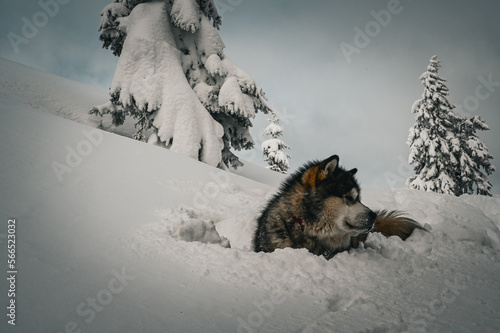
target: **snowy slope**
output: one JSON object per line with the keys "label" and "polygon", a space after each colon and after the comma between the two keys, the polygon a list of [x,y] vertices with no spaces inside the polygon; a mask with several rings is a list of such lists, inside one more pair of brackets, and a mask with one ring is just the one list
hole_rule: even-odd
{"label": "snowy slope", "polygon": [[[457,332],[497,332],[500,328],[500,231],[500,197],[455,197],[401,189],[393,190],[363,189],[364,203],[373,208],[402,209],[432,229],[429,233],[417,232],[407,242],[372,234],[363,248],[340,254],[328,261],[302,250],[285,249],[268,254],[249,252],[249,243],[259,210],[275,190],[280,178],[251,165],[239,175],[223,172],[181,155],[52,115],[33,108],[39,105],[61,105],[60,113],[67,115],[80,92],[84,95],[75,110],[101,96],[66,83],[68,90],[49,90],[36,84],[46,79],[27,69],[11,72],[16,85],[2,84],[0,92],[0,195],[2,270],[6,272],[7,221],[15,217],[17,238],[16,327],[9,325],[4,314],[0,326],[0,332],[400,332],[404,331]],[[2,304],[7,304],[8,282],[4,278],[0,284]],[[13,87],[29,86],[29,92],[13,94]],[[54,86],[61,80],[52,76]]]}
{"label": "snowy slope", "polygon": [[0,59],[0,91],[7,95],[11,96],[14,100],[38,110],[44,111],[94,127],[100,126],[106,130],[129,137],[135,132],[133,120],[127,120],[123,126],[118,127],[112,126],[110,117],[104,118],[96,117],[89,114],[90,109],[94,106],[105,102],[109,100],[109,93],[106,91],[50,74],[40,72],[20,64],[1,58]]}

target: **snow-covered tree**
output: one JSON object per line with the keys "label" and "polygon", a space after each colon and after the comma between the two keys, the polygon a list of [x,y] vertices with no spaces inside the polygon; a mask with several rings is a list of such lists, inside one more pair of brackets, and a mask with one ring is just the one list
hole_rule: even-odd
{"label": "snow-covered tree", "polygon": [[489,160],[493,158],[484,142],[477,137],[476,130],[490,130],[487,125],[478,115],[468,119],[464,119],[459,125],[461,142],[460,146],[461,150],[456,155],[459,162],[459,166],[460,174],[457,178],[457,182],[456,195],[467,194],[473,194],[475,186],[477,194],[492,196],[491,192],[492,184],[488,181],[487,177],[481,170],[482,167],[488,176],[496,169]]}
{"label": "snow-covered tree", "polygon": [[425,88],[421,98],[412,105],[412,112],[416,114],[416,122],[410,130],[408,141],[410,148],[409,163],[414,166],[415,175],[408,178],[407,185],[414,189],[430,191],[441,193],[454,194],[455,184],[454,175],[458,162],[452,152],[460,150],[460,140],[455,133],[455,125],[460,119],[451,110],[455,107],[446,99],[449,91],[445,84],[446,80],[438,76],[439,63],[437,56],[433,56],[427,69],[419,78]]}
{"label": "snow-covered tree", "polygon": [[440,63],[436,56],[432,56],[427,70],[419,77],[425,88],[421,99],[417,100],[412,107],[412,112],[416,114],[416,122],[410,130],[408,141],[410,148],[409,163],[414,166],[415,175],[411,176],[407,179],[407,186],[415,189],[457,195],[465,193],[472,193],[473,184],[476,184],[478,194],[490,194],[491,185],[478,167],[484,167],[487,173],[491,174],[494,168],[488,160],[492,158],[484,144],[475,134],[476,129],[487,129],[486,125],[478,116],[468,119],[457,116],[453,112],[455,106],[448,101],[449,90],[445,84],[446,80],[437,75]]}
{"label": "snow-covered tree", "polygon": [[271,139],[264,141],[261,145],[265,159],[268,164],[268,168],[271,170],[282,173],[287,173],[289,166],[289,159],[291,158],[289,154],[283,151],[283,149],[291,149],[288,145],[279,138],[283,133],[283,128],[279,124],[279,120],[274,112],[271,112],[272,116],[272,119],[269,119],[270,124],[265,129],[264,135],[270,135]]}
{"label": "snow-covered tree", "polygon": [[[243,165],[231,150],[251,149],[254,145],[249,129],[252,119],[259,110],[267,114],[269,110],[265,102],[265,95],[250,76],[231,62],[223,53],[224,44],[216,30],[221,23],[221,19],[212,0],[168,0],[164,1],[132,0],[116,0],[103,9],[100,30],[103,47],[111,49],[115,55],[120,57],[110,90],[111,99],[108,103],[94,108],[91,112],[98,115],[111,114],[114,125],[122,125],[127,115],[137,120],[134,138],[156,144],[187,155],[212,165],[224,168],[230,166],[237,167]],[[148,139],[145,132],[149,130]]]}

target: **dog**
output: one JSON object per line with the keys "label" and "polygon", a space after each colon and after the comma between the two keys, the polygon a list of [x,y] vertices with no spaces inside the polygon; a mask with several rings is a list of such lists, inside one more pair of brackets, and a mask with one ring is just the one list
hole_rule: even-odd
{"label": "dog", "polygon": [[277,194],[272,197],[258,219],[257,227],[253,239],[253,249],[257,252],[272,252],[276,249],[287,248],[306,248],[313,254],[322,255],[327,259],[332,258],[337,253],[358,247],[360,243],[365,241],[369,232],[379,232],[387,237],[395,235],[404,240],[410,236],[414,229],[425,229],[417,222],[396,211],[373,211],[361,203],[360,188],[355,177],[358,169],[353,169],[348,171],[339,166],[339,158],[336,154],[320,162],[314,161],[306,164],[283,182]]}

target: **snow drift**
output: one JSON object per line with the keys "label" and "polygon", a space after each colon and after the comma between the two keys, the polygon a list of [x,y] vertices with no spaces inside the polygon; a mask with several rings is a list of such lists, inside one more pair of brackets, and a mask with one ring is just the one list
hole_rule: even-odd
{"label": "snow drift", "polygon": [[[0,198],[1,222],[15,217],[17,224],[17,315],[15,328],[8,324],[5,315],[0,324],[1,332],[338,332],[408,332],[429,331],[452,332],[497,332],[500,328],[500,286],[497,278],[500,271],[500,197],[453,196],[402,189],[387,190],[363,189],[363,201],[371,208],[402,209],[430,228],[430,232],[417,231],[405,243],[396,237],[386,238],[372,233],[363,247],[339,254],[329,261],[302,250],[287,249],[268,254],[250,252],[250,241],[260,209],[274,192],[282,176],[256,167],[246,169],[253,179],[219,170],[179,154],[96,129],[34,109],[30,96],[38,96],[49,105],[66,105],[68,91],[60,88],[68,82],[52,76],[51,90],[45,90],[41,74],[2,60],[0,71],[23,74],[29,81],[29,93],[15,90],[27,84],[23,76],[15,77],[15,87],[2,84],[0,92],[0,174],[2,187]],[[71,92],[90,104],[81,113],[86,112],[96,98],[93,91],[73,82],[76,91]],[[58,178],[52,162],[67,166],[70,170]],[[5,250],[7,230],[2,223],[0,241]],[[8,286],[4,278],[0,284],[4,299]],[[77,108],[66,116],[80,119]],[[88,135],[101,139],[93,143]]]}

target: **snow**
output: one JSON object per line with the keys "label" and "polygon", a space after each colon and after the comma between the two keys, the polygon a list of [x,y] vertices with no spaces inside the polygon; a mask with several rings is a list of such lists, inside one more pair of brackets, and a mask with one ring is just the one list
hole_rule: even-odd
{"label": "snow", "polygon": [[106,117],[102,118],[89,115],[89,105],[95,105],[101,103],[109,98],[108,92],[86,85],[82,84],[53,75],[36,71],[28,67],[0,58],[0,91],[29,107],[79,122],[88,126],[99,127],[111,132],[130,137],[135,131],[134,124],[134,120],[126,120],[123,126],[116,127],[111,124],[111,117]]}
{"label": "snow", "polygon": [[114,26],[114,21],[119,17],[123,17],[129,15],[130,11],[123,3],[110,3],[102,10],[101,15],[102,17],[99,30],[111,28]]}
{"label": "snow", "polygon": [[275,157],[277,158],[272,157],[276,162],[280,162],[288,164],[288,160],[287,155],[285,152],[281,151],[282,148],[288,148],[288,147],[281,139],[273,138],[263,141],[261,145],[261,149],[271,157],[271,154],[279,154],[280,158]]}
{"label": "snow", "polygon": [[241,89],[239,85],[238,81],[236,77],[229,77],[224,83],[221,88],[219,94],[219,105],[224,107],[228,109],[231,114],[236,114],[243,118],[255,118],[255,110],[253,101],[251,97],[245,94],[241,94]]}
{"label": "snow", "polygon": [[220,25],[221,19],[212,0],[197,1],[193,0],[177,0],[166,2],[130,2],[126,4],[131,11],[127,17],[116,17],[109,6],[104,9],[108,29],[101,27],[101,39],[105,48],[109,48],[120,58],[110,91],[110,102],[98,106],[92,109],[93,114],[112,115],[114,125],[120,125],[128,116],[137,120],[137,131],[131,136],[135,139],[155,144],[184,154],[214,166],[218,165],[236,167],[242,164],[233,152],[252,148],[254,143],[250,134],[251,120],[259,110],[265,113],[269,112],[264,94],[251,77],[228,59],[223,52],[225,46],[216,28]]}
{"label": "snow", "polygon": [[263,134],[264,135],[270,135],[281,136],[283,131],[283,128],[277,124],[275,123],[270,123],[266,128]]}
{"label": "snow", "polygon": [[208,57],[206,61],[205,66],[209,74],[214,75],[212,76],[219,75],[225,77],[228,73],[223,64],[220,58],[217,54],[213,54]]}
{"label": "snow", "polygon": [[225,238],[220,236],[219,232],[216,230],[214,222],[211,220],[207,220],[199,217],[196,211],[191,209],[180,209],[179,211],[173,210],[166,211],[164,214],[172,220],[173,215],[179,218],[177,219],[169,229],[169,234],[175,239],[191,242],[195,241],[205,243],[218,244],[223,247],[228,248],[230,247],[229,241]]}
{"label": "snow", "polygon": [[194,33],[198,30],[200,26],[199,13],[200,12],[198,4],[193,0],[174,0],[172,7],[171,14],[171,19],[174,25],[184,30]]}
{"label": "snow", "polygon": [[[5,306],[0,332],[267,332],[498,332],[500,328],[500,230],[500,197],[464,195],[460,197],[402,189],[386,190],[363,188],[363,203],[374,209],[382,208],[403,210],[429,228],[429,232],[416,231],[405,243],[396,237],[386,238],[378,234],[371,234],[363,247],[339,254],[329,261],[303,250],[283,249],[270,254],[250,252],[250,242],[259,212],[276,190],[282,175],[248,164],[236,174],[220,170],[177,153],[87,126],[52,114],[95,125],[86,112],[106,93],[37,72],[10,62],[0,61],[0,72],[10,74],[10,86],[2,76],[0,91],[0,183],[0,218],[3,223],[15,217],[17,241],[16,330],[7,323]],[[53,168],[54,161],[70,166],[60,182]],[[0,234],[4,259],[6,255],[7,227],[1,227]],[[0,290],[4,298],[8,291],[7,279],[1,279]],[[81,158],[75,160],[71,149]]]}
{"label": "snow", "polygon": [[167,13],[162,2],[136,5],[126,22],[128,36],[125,41],[114,78],[110,89],[111,93],[119,93],[119,103],[125,107],[134,105],[141,110],[152,112],[158,110],[154,118],[153,124],[158,130],[157,137],[173,151],[181,153],[196,159],[200,156],[200,160],[215,167],[221,162],[223,127],[217,123],[199,101],[196,95],[185,78],[182,68],[180,52],[175,45],[174,35],[170,24],[167,20]]}
{"label": "snow", "polygon": [[219,35],[217,30],[211,24],[206,16],[200,15],[200,29],[193,35],[198,52],[202,57],[202,61],[206,62],[208,56],[215,54],[222,55],[224,47],[225,47],[224,43]]}
{"label": "snow", "polygon": [[286,174],[290,166],[288,160],[292,157],[287,153],[281,150],[284,149],[291,149],[288,145],[280,139],[278,137],[282,136],[283,131],[282,127],[278,125],[279,119],[273,111],[272,113],[272,118],[267,120],[271,123],[267,127],[262,135],[270,135],[273,137],[261,143],[261,148],[263,153],[268,164],[268,169]]}

